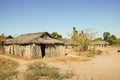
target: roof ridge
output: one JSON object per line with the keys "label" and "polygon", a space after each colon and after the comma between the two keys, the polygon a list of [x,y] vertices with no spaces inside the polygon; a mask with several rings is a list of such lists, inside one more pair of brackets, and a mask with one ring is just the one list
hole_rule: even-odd
{"label": "roof ridge", "polygon": [[30,35],[37,34],[44,33],[48,33],[46,32],[37,32],[35,33],[30,33],[20,34],[23,35]]}

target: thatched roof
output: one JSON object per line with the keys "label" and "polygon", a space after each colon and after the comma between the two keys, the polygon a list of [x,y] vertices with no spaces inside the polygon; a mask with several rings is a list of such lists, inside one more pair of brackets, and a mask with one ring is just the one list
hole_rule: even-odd
{"label": "thatched roof", "polygon": [[105,41],[95,41],[97,42],[93,42],[92,44],[97,45],[106,45],[107,44],[108,46],[109,43]]}
{"label": "thatched roof", "polygon": [[6,41],[5,44],[29,44],[33,43],[40,44],[63,44],[63,42],[61,41],[56,40],[52,38],[50,34],[47,32],[37,32],[39,33],[35,33],[23,34],[15,38],[11,41]]}
{"label": "thatched roof", "polygon": [[10,35],[5,38],[7,39],[13,39],[13,36]]}
{"label": "thatched roof", "polygon": [[70,39],[64,38],[62,41],[66,44],[64,45],[71,46],[69,45],[74,45]]}

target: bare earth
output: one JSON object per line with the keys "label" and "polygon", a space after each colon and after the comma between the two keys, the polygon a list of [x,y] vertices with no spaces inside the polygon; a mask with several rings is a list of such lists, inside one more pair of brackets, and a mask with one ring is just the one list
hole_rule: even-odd
{"label": "bare earth", "polygon": [[[67,80],[120,80],[120,52],[117,52],[118,46],[117,48],[113,48],[109,47],[107,48],[98,48],[101,49],[103,52],[104,50],[104,55],[94,56],[96,57],[91,58],[80,56],[74,55],[74,52],[73,52],[69,50],[68,50],[70,54],[68,54],[68,56],[63,57],[51,58],[47,58],[35,60],[24,60],[15,58],[11,58],[12,60],[15,60],[19,62],[20,64],[20,65],[17,70],[20,72],[18,77],[16,77],[18,78],[13,80],[24,80],[23,75],[23,71],[24,73],[27,67],[27,64],[29,64],[33,62],[37,62],[42,61],[49,65],[49,66],[53,66],[57,68],[59,68],[60,73],[64,73],[68,71],[70,71],[74,74],[72,78],[70,79],[64,79]],[[8,58],[10,57],[2,55],[0,55],[1,56]],[[105,55],[108,54],[110,55]]]}

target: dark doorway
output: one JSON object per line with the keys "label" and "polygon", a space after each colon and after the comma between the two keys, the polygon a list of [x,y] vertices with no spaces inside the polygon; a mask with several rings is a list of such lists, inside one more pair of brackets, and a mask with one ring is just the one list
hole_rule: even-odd
{"label": "dark doorway", "polygon": [[42,59],[45,55],[45,51],[46,45],[45,44],[41,44],[41,49]]}

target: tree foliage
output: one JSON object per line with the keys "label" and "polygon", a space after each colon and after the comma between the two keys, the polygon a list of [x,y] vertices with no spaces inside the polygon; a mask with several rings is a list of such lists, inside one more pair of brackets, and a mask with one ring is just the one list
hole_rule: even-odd
{"label": "tree foliage", "polygon": [[107,41],[109,40],[110,34],[109,32],[104,32],[103,35],[104,40]]}
{"label": "tree foliage", "polygon": [[101,36],[100,38],[97,38],[93,41],[102,41],[102,40]]}
{"label": "tree foliage", "polygon": [[94,33],[89,30],[91,29],[87,29],[79,31],[75,29],[75,28],[74,26],[73,31],[71,35],[71,40],[73,44],[79,46],[81,50],[85,51],[89,48],[88,47],[91,43],[92,39],[95,34]]}
{"label": "tree foliage", "polygon": [[62,35],[61,35],[56,32],[52,32],[51,35],[54,39],[62,40]]}
{"label": "tree foliage", "polygon": [[79,45],[79,35],[78,30],[74,29],[76,28],[74,26],[73,31],[71,37],[72,43],[75,45]]}
{"label": "tree foliage", "polygon": [[119,46],[120,44],[120,39],[119,37],[116,41]]}
{"label": "tree foliage", "polygon": [[110,32],[104,32],[103,35],[104,40],[106,41],[111,45],[120,45],[120,39],[116,39],[118,38],[114,35],[111,35]]}
{"label": "tree foliage", "polygon": [[113,44],[117,44],[117,39],[115,35],[111,35],[108,40],[108,42],[112,45]]}

